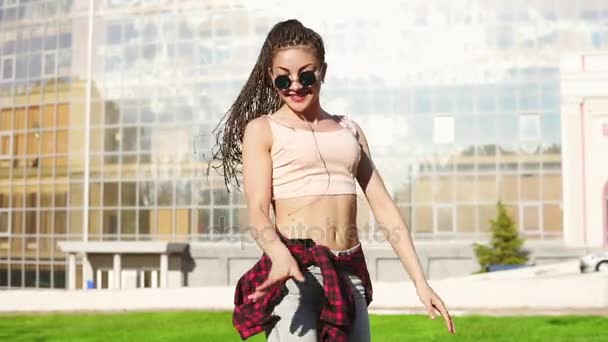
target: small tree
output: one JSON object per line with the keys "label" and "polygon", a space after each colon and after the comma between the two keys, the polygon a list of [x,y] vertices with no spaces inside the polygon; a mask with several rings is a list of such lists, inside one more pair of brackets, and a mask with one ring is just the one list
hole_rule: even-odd
{"label": "small tree", "polygon": [[525,264],[528,260],[528,253],[530,252],[521,249],[524,242],[518,235],[518,231],[515,222],[509,215],[504,205],[499,201],[497,205],[498,212],[495,220],[490,220],[492,236],[489,246],[474,243],[474,250],[481,268],[477,273],[488,272],[488,266],[498,264],[518,265]]}

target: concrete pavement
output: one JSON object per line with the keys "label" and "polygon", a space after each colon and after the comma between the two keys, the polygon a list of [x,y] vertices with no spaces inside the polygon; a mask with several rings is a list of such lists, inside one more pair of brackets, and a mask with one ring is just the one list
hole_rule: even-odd
{"label": "concrete pavement", "polygon": [[[540,313],[547,314],[563,312],[571,313],[608,315],[608,274],[579,274],[577,261],[531,267],[523,269],[504,271],[431,281],[428,282],[444,301],[452,314],[527,314]],[[210,286],[160,289],[90,290],[39,290],[31,289],[0,291],[0,313],[31,312],[116,311],[184,310],[231,310],[233,306],[233,286]],[[374,285],[374,299],[370,307],[371,313],[425,313],[411,282],[390,283],[377,281]]]}

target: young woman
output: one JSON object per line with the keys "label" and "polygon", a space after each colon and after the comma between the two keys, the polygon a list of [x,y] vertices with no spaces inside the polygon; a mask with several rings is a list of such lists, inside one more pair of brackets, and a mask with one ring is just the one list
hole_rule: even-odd
{"label": "young woman", "polygon": [[[367,307],[372,299],[372,288],[356,227],[356,183],[360,185],[378,222],[416,287],[417,293],[430,316],[434,319],[437,311],[442,315],[450,332],[455,332],[452,320],[443,302],[426,281],[405,223],[374,165],[365,136],[358,124],[345,115],[333,115],[324,110],[320,103],[321,88],[327,71],[324,44],[319,35],[295,19],[277,23],[268,34],[254,68],[247,82],[220,124],[221,129],[217,134],[219,148],[213,158],[220,161],[226,182],[237,181],[237,173],[242,172],[251,232],[263,253],[261,258],[239,281],[236,289],[233,323],[243,340],[264,330],[269,341],[371,341]],[[274,225],[270,216],[270,204],[274,212]]]}

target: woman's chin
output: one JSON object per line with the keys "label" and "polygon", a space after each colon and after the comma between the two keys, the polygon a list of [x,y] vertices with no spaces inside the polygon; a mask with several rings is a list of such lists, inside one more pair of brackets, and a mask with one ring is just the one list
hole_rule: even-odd
{"label": "woman's chin", "polygon": [[313,101],[313,96],[309,95],[307,95],[300,97],[294,96],[290,96],[286,98],[286,101],[289,106],[293,111],[298,112],[302,112],[308,109],[311,105]]}

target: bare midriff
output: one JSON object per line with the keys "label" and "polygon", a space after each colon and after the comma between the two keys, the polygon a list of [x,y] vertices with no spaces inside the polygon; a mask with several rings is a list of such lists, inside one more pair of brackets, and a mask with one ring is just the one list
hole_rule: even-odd
{"label": "bare midriff", "polygon": [[344,250],[356,246],[359,242],[356,220],[357,212],[357,194],[337,194],[335,195],[321,195],[292,198],[276,199],[273,204],[275,215],[275,224],[280,233],[287,238],[309,238],[314,240],[316,244],[324,245],[334,250]]}

